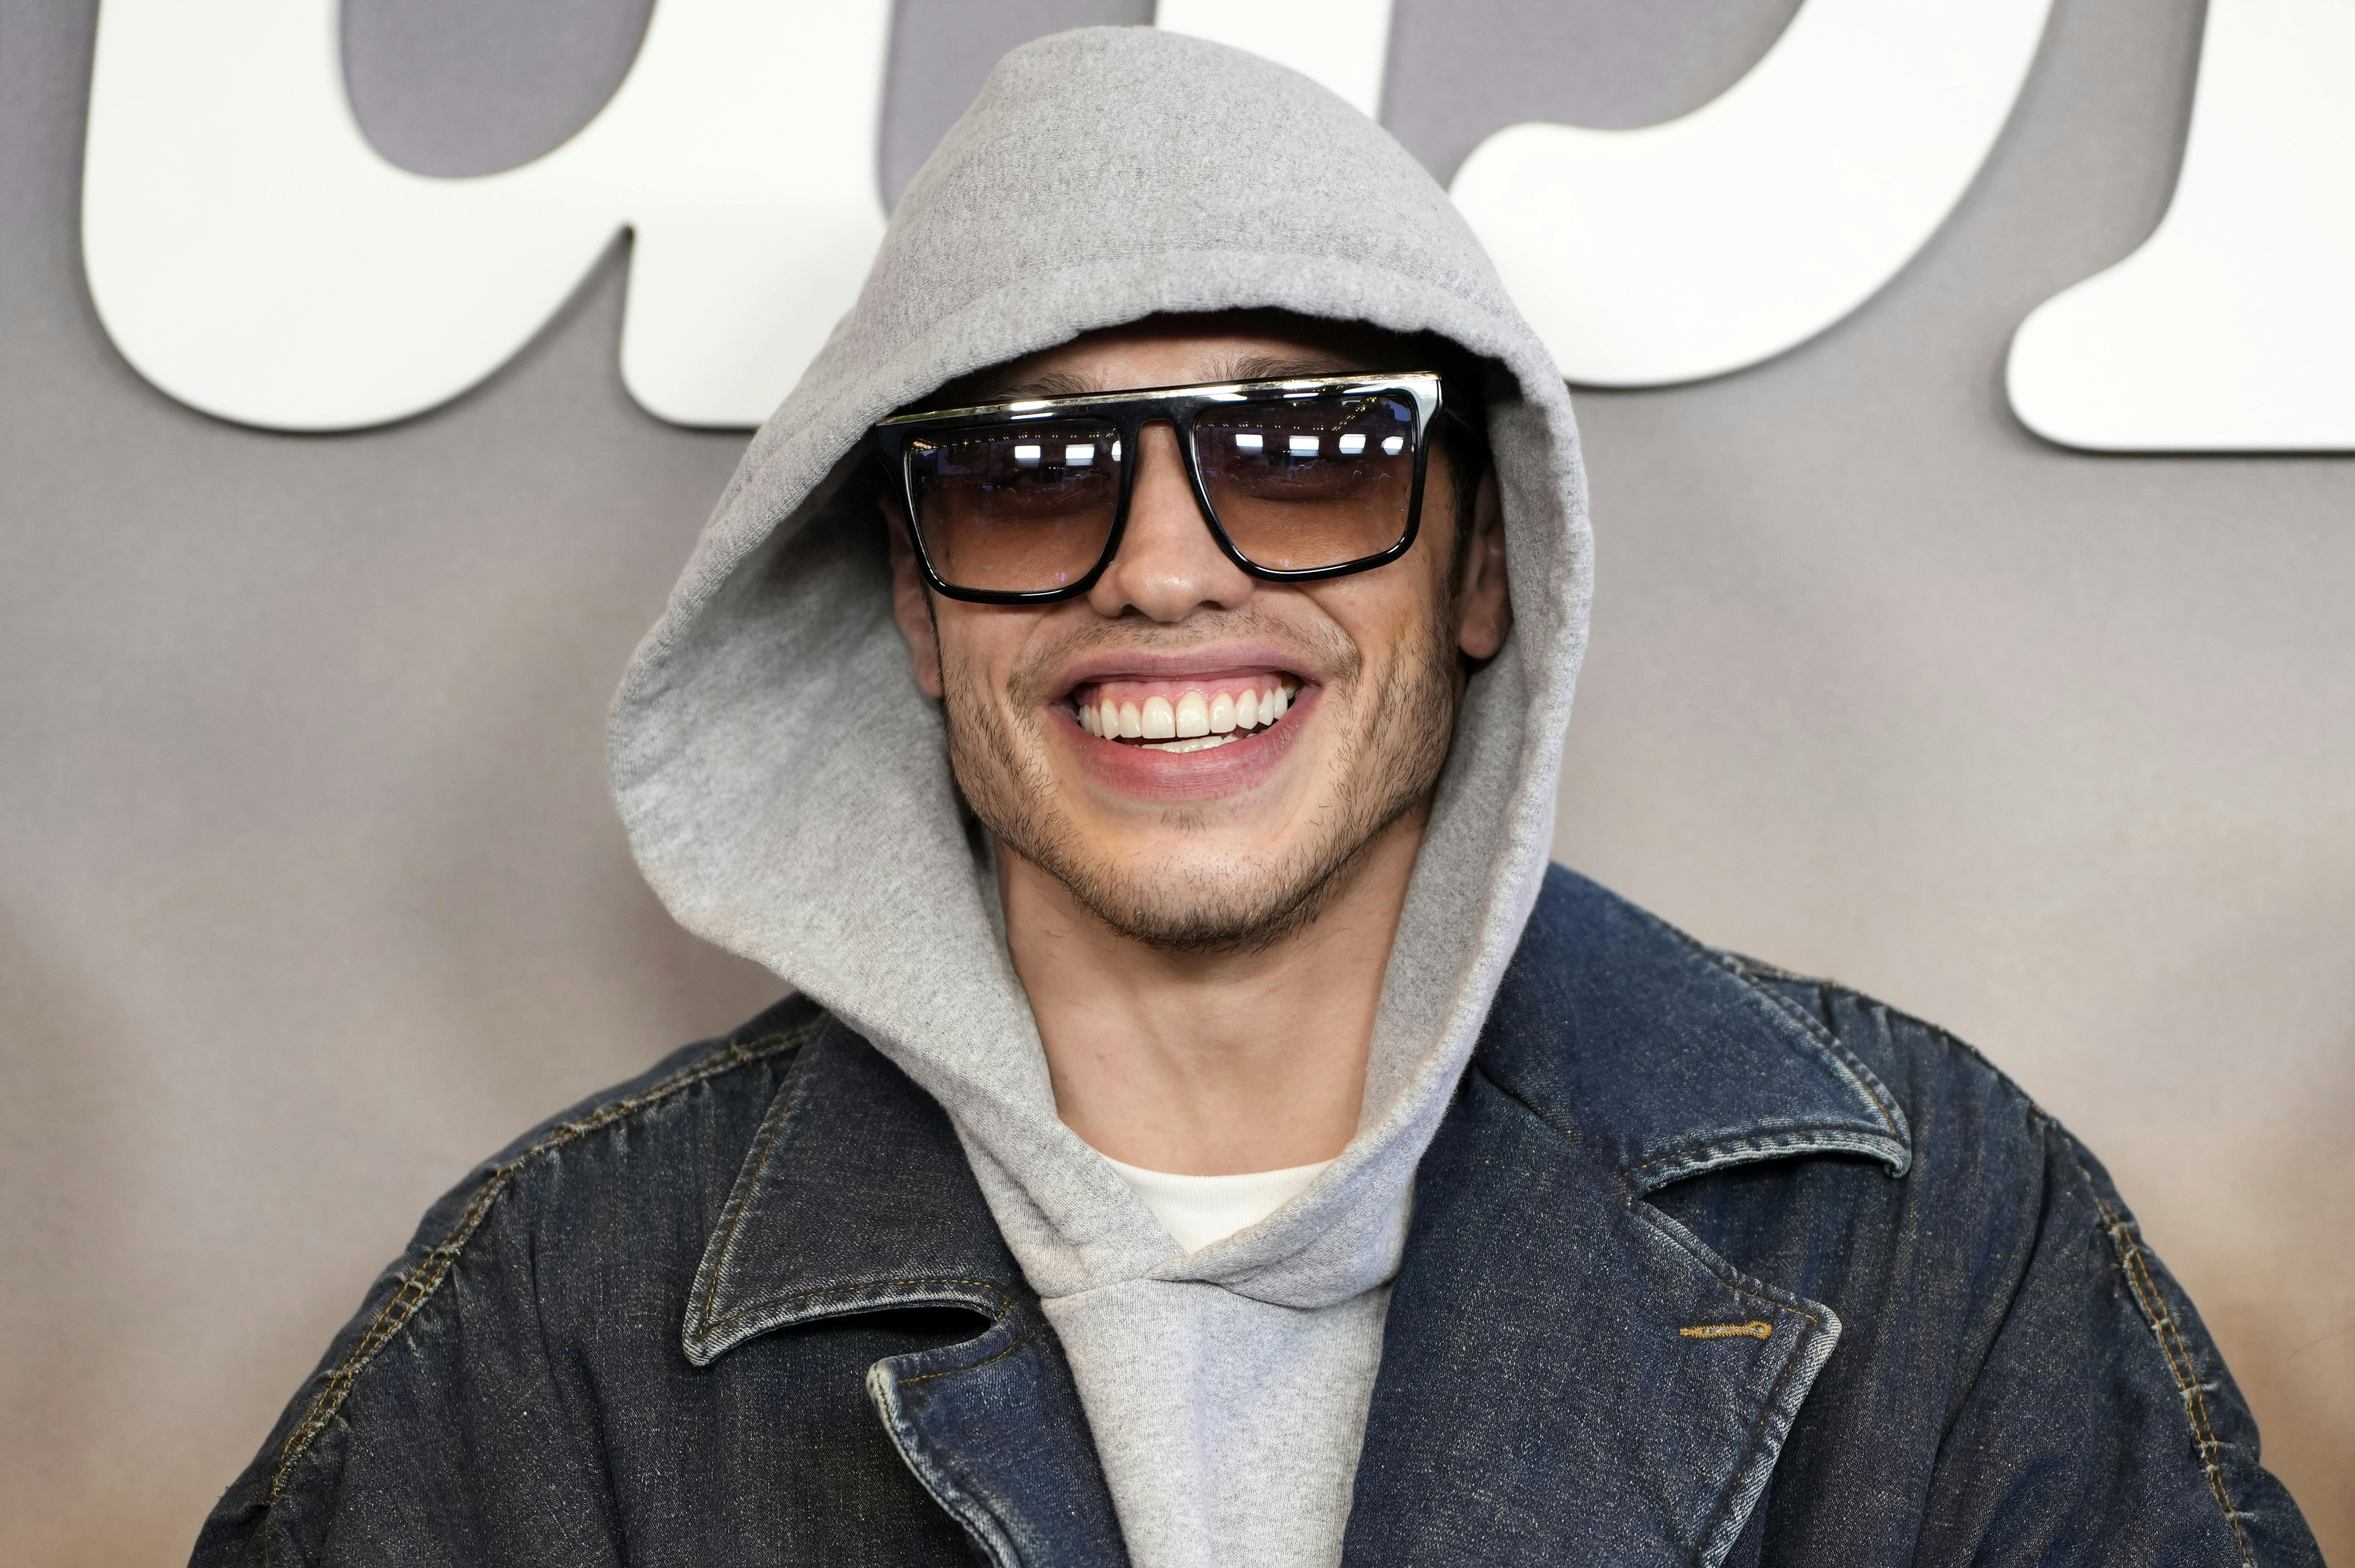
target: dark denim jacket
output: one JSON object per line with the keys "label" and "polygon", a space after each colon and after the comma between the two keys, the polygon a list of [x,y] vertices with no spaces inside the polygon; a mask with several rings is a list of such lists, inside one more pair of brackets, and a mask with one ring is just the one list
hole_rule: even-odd
{"label": "dark denim jacket", "polygon": [[[2296,1505],[2259,1463],[2257,1431],[2191,1306],[2147,1247],[2097,1163],[1969,1048],[1859,996],[1706,949],[1571,873],[1553,872],[1420,1180],[1413,1228],[1394,1296],[1344,1551],[1348,1563],[2319,1563]],[[526,1137],[439,1204],[208,1520],[196,1562],[486,1564],[1118,1564],[1125,1554],[1062,1351],[996,1229],[943,1112],[862,1040],[803,1000],[789,1000],[723,1041],[697,1047]]]}

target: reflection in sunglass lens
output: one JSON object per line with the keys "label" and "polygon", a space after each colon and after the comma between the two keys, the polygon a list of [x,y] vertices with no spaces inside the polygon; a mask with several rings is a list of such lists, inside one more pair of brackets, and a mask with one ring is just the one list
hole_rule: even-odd
{"label": "reflection in sunglass lens", "polygon": [[1239,552],[1255,566],[1278,571],[1316,570],[1363,560],[1389,552],[1404,536],[1411,510],[1414,461],[1414,404],[1395,393],[1369,395],[1257,399],[1208,409],[1196,421],[1194,445],[1199,471],[1218,520]]}
{"label": "reflection in sunglass lens", "polygon": [[1114,522],[1124,453],[1118,429],[1108,422],[1073,419],[1045,425],[943,432],[911,441],[909,460],[919,527],[926,557],[941,580],[958,588],[1022,593],[1061,588],[1085,576],[1101,560]]}

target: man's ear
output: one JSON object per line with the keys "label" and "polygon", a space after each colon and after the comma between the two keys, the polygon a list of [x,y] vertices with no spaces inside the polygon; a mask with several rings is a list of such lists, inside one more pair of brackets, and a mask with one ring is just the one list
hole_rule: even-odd
{"label": "man's ear", "polygon": [[937,701],[943,695],[937,629],[932,615],[927,589],[911,542],[902,510],[895,498],[887,492],[878,496],[890,549],[894,617],[907,648],[911,671],[917,687],[928,697]]}
{"label": "man's ear", "polygon": [[1478,662],[1495,656],[1511,628],[1512,617],[1500,497],[1493,468],[1482,478],[1474,507],[1473,538],[1467,551],[1462,584],[1456,598],[1459,647],[1465,656]]}

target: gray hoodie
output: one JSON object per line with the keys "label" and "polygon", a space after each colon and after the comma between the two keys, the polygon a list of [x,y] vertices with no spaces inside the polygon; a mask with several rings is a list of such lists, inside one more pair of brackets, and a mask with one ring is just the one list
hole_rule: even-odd
{"label": "gray hoodie", "polygon": [[[610,732],[613,787],[639,865],[676,917],[695,933],[766,965],[858,1029],[947,1109],[996,1220],[1065,1346],[1132,1555],[1140,1566],[1336,1562],[1416,1166],[1451,1098],[1547,863],[1559,761],[1587,622],[1591,549],[1576,434],[1561,379],[1439,186],[1377,124],[1302,76],[1228,48],[1149,29],[1100,28],[1045,38],[1009,54],[907,190],[857,305],[752,443],[616,699]],[[1506,519],[1516,631],[1472,682],[1411,886],[1384,987],[1358,1134],[1310,1188],[1259,1224],[1185,1255],[1113,1168],[1059,1121],[1037,1030],[996,926],[985,845],[954,795],[940,713],[914,687],[890,610],[885,547],[862,475],[871,422],[961,375],[1146,315],[1258,307],[1440,334],[1491,362],[1489,427]]]}

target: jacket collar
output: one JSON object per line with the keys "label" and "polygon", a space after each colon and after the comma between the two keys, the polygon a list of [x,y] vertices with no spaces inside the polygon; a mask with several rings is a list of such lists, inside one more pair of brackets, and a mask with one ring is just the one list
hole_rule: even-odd
{"label": "jacket collar", "polygon": [[1869,1155],[1902,1175],[1911,1150],[1902,1112],[1870,1071],[1742,964],[1712,953],[1582,879],[1553,870],[1504,980],[1465,1085],[1424,1161],[1403,1269],[1395,1284],[1343,1561],[1369,1567],[1461,1554],[1500,1564],[1580,1560],[1636,1568],[1723,1564],[1742,1540],[1799,1407],[1838,1339],[1841,1323],[1828,1307],[1744,1273],[1645,1198],[1666,1183],[1733,1163],[1831,1152]]}
{"label": "jacket collar", "polygon": [[687,1309],[683,1339],[688,1359],[702,1366],[751,1338],[784,1327],[847,1314],[920,1306],[964,1307],[995,1321],[1032,1296],[993,1221],[944,1113],[890,1062],[837,1019],[829,1019],[799,1052],[794,1072],[770,1107],[706,1248]]}
{"label": "jacket collar", "polygon": [[911,1307],[963,1307],[986,1320],[977,1337],[875,1362],[866,1376],[869,1396],[903,1461],[989,1561],[1005,1568],[1124,1568],[1126,1558],[1083,1408],[1060,1348],[994,1222],[945,1113],[882,1055],[838,1021],[830,1020],[800,1051],[794,1072],[773,1103],[709,1240],[687,1304],[682,1341],[690,1361],[705,1366],[754,1336],[821,1318]]}
{"label": "jacket collar", "polygon": [[1724,1165],[1817,1153],[1855,1153],[1881,1160],[1896,1177],[1911,1166],[1911,1136],[1902,1110],[1876,1075],[1815,1018],[1767,983],[1774,975],[1701,944],[1584,878],[1554,866],[1503,983],[1476,1057],[1476,1067],[1554,1129],[1590,1147],[1642,1193]]}

